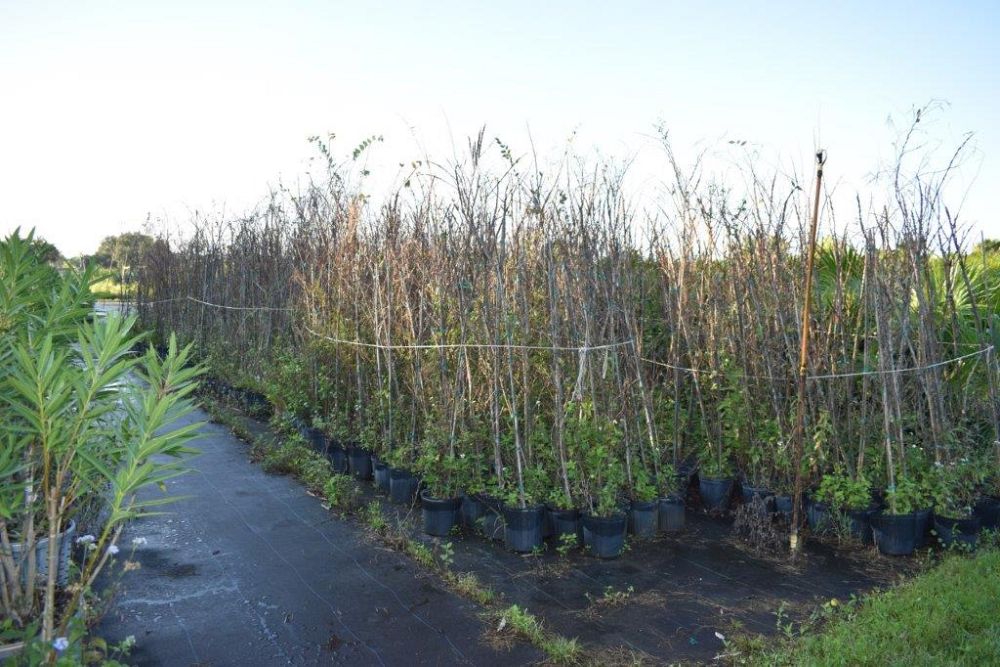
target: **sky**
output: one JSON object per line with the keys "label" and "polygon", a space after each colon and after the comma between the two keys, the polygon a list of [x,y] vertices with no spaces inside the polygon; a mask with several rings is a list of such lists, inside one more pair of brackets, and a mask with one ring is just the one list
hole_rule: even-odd
{"label": "sky", "polygon": [[93,252],[103,236],[139,229],[148,217],[182,223],[195,211],[239,213],[255,205],[276,183],[300,183],[314,153],[306,137],[337,133],[337,149],[345,155],[366,136],[383,135],[376,157],[383,169],[427,155],[446,161],[482,125],[522,155],[533,145],[541,154],[558,153],[572,136],[576,149],[639,159],[641,183],[664,178],[662,155],[650,135],[661,120],[683,156],[736,138],[760,147],[774,164],[807,173],[817,143],[828,151],[827,179],[842,190],[863,189],[868,174],[892,157],[892,142],[912,107],[942,101],[927,131],[930,142],[945,152],[970,131],[974,141],[951,194],[965,221],[989,236],[1000,237],[1000,221],[989,201],[1000,174],[1000,2],[586,2],[247,2],[121,2],[0,0],[0,233],[34,227],[68,256]]}

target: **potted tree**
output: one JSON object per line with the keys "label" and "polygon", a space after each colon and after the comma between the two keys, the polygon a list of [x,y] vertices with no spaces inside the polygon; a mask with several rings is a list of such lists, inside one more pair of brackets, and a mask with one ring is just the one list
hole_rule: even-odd
{"label": "potted tree", "polygon": [[625,473],[617,450],[620,439],[620,433],[615,422],[596,416],[591,405],[587,404],[582,407],[572,427],[567,429],[567,434],[573,432],[573,449],[581,462],[580,495],[583,500],[585,512],[582,517],[582,529],[584,545],[591,553],[600,558],[613,558],[620,555],[624,547],[627,528],[627,517],[620,504],[619,499],[625,483]]}
{"label": "potted tree", "polygon": [[390,499],[394,504],[407,505],[411,504],[416,500],[419,484],[419,480],[411,471],[416,455],[412,443],[400,443],[388,452],[386,457],[390,467]]}
{"label": "potted tree", "polygon": [[530,553],[540,548],[543,543],[544,506],[539,500],[544,497],[544,491],[547,486],[548,477],[543,468],[536,466],[522,471],[523,489],[512,483],[504,499],[505,542],[508,549],[520,553]]}
{"label": "potted tree", "polygon": [[871,516],[877,511],[877,507],[873,502],[870,482],[862,475],[853,476],[843,471],[837,471],[823,476],[808,509],[808,519],[812,530],[823,531],[833,525],[833,516],[835,512],[846,517],[851,535],[865,543],[872,543]]}
{"label": "potted tree", "polygon": [[[182,420],[194,410],[191,400],[201,368],[189,365],[190,348],[180,349],[172,335],[162,358],[150,345],[142,356],[132,354],[144,337],[134,334],[135,318],[110,314],[101,318],[89,318],[92,306],[89,287],[95,279],[92,270],[56,272],[39,258],[30,235],[25,240],[16,233],[0,243],[0,292],[4,323],[0,330],[0,545],[0,615],[8,629],[43,647],[42,661],[55,663],[54,641],[65,647],[82,637],[81,612],[94,602],[100,574],[116,563],[117,543],[128,520],[157,510],[171,498],[137,494],[143,489],[159,487],[185,471],[180,459],[194,452],[189,446],[201,424]],[[76,567],[69,567],[69,551],[80,509],[87,504],[103,507],[75,541],[87,545]]]}
{"label": "potted tree", "polygon": [[716,445],[709,444],[704,451],[699,463],[699,491],[703,505],[709,512],[723,512],[728,509],[734,483],[733,476],[733,467],[728,457],[723,450],[721,441]]}
{"label": "potted tree", "polygon": [[630,488],[629,532],[634,535],[644,537],[655,535],[658,527],[658,490],[651,476],[644,468],[636,467],[633,471],[632,482]]}
{"label": "potted tree", "polygon": [[683,529],[685,521],[685,506],[684,499],[681,493],[681,478],[671,464],[661,464],[659,480],[658,515],[658,529],[663,532],[675,532]]}
{"label": "potted tree", "polygon": [[895,485],[888,488],[885,493],[886,507],[871,517],[874,541],[881,552],[890,555],[909,555],[922,545],[929,521],[931,501],[923,484],[909,477],[898,476]]}
{"label": "potted tree", "polygon": [[451,452],[439,451],[432,443],[425,440],[423,450],[416,463],[416,469],[421,475],[424,486],[421,496],[424,532],[430,535],[441,537],[449,535],[457,523],[461,499],[458,494],[459,468],[459,461]]}
{"label": "potted tree", "polygon": [[943,547],[948,548],[956,544],[971,548],[976,546],[981,525],[980,519],[974,513],[974,505],[977,495],[977,490],[983,479],[982,465],[964,458],[947,464],[936,466],[935,471],[933,525],[937,538]]}

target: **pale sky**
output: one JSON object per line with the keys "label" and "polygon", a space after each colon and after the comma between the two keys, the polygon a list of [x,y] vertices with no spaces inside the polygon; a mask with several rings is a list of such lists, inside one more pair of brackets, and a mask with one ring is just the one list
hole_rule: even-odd
{"label": "pale sky", "polygon": [[[783,164],[807,168],[817,140],[829,151],[828,177],[843,188],[862,187],[865,175],[891,156],[890,116],[903,119],[909,109],[934,99],[947,101],[930,131],[945,149],[972,130],[976,149],[963,168],[958,195],[970,188],[961,215],[991,236],[1000,237],[1000,221],[990,197],[1000,181],[1000,2],[858,2],[810,3],[576,2],[117,2],[0,0],[0,233],[33,226],[68,255],[94,251],[102,236],[139,228],[148,215],[183,223],[193,210],[244,211],[280,180],[294,184],[314,152],[305,138],[336,131],[342,155],[369,134],[385,135],[376,155],[384,166],[429,155],[444,160],[483,124],[520,153],[528,151],[530,135],[541,152],[557,152],[574,130],[576,147],[624,157],[656,151],[649,137],[661,118],[680,148],[709,145],[729,138],[750,140]],[[653,159],[641,179],[660,178]]]}

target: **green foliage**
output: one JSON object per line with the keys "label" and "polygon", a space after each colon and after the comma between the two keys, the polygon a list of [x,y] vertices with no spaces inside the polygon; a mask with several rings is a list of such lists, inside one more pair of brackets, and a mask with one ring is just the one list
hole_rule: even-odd
{"label": "green foliage", "polygon": [[657,487],[650,473],[644,468],[636,466],[633,470],[633,479],[631,495],[634,500],[643,501],[651,501],[657,498],[659,494]]}
{"label": "green foliage", "polygon": [[840,510],[862,510],[870,507],[872,499],[870,482],[862,476],[855,478],[843,472],[837,472],[824,475],[815,494],[816,499]]}
{"label": "green foliage", "polygon": [[[4,571],[14,574],[0,579],[3,617],[18,619],[21,625],[40,619],[42,640],[49,641],[67,626],[109,560],[105,557],[129,519],[156,513],[174,498],[138,493],[151,486],[165,491],[167,482],[187,471],[180,460],[196,452],[189,445],[201,424],[183,421],[194,410],[190,398],[202,369],[190,364],[190,348],[180,348],[172,335],[163,360],[150,348],[141,357],[133,354],[143,337],[132,333],[136,320],[111,313],[104,317],[91,317],[92,298],[88,289],[94,278],[93,270],[56,272],[43,261],[31,239],[14,234],[0,243],[0,478],[0,536],[4,543],[19,542],[28,554],[28,564],[0,552]],[[55,602],[56,551],[48,552],[50,579],[22,584],[22,567],[34,568],[35,543],[43,537],[56,538],[82,506],[103,506],[100,520],[91,526],[94,545],[76,570],[68,598]],[[33,494],[24,493],[30,480]]]}
{"label": "green foliage", "polygon": [[897,515],[909,514],[930,507],[932,499],[925,484],[908,477],[897,478],[895,486],[887,489],[886,496],[887,513]]}
{"label": "green foliage", "polygon": [[348,475],[338,474],[333,474],[326,481],[323,489],[325,498],[330,507],[344,511],[348,511],[354,509],[358,502],[360,495],[360,491],[355,480]]}
{"label": "green foliage", "polygon": [[931,571],[893,589],[867,596],[859,604],[825,605],[831,610],[822,615],[827,622],[818,632],[792,638],[786,646],[777,651],[763,651],[745,657],[744,663],[762,665],[976,665],[995,664],[1000,651],[1000,637],[996,622],[996,600],[1000,598],[1000,552],[991,548],[973,557],[956,555],[948,557]]}
{"label": "green foliage", "polygon": [[586,401],[579,404],[569,403],[566,408],[565,439],[568,451],[578,463],[581,474],[577,480],[577,492],[591,513],[600,516],[610,516],[618,512],[619,495],[624,488],[626,477],[620,453],[622,435],[616,423],[598,414],[592,403]]}
{"label": "green foliage", "polygon": [[930,495],[933,500],[935,514],[953,518],[965,518],[971,516],[980,489],[984,481],[984,473],[987,468],[980,462],[967,459],[963,459],[933,467],[927,476]]}

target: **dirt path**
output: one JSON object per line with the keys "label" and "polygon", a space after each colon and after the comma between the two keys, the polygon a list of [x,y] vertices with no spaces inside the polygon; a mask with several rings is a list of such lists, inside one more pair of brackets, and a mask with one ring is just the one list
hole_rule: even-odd
{"label": "dirt path", "polygon": [[[191,461],[193,472],[169,483],[170,494],[190,496],[169,507],[170,514],[136,521],[121,541],[126,555],[134,538],[145,538],[132,557],[142,568],[124,575],[121,593],[99,632],[113,641],[133,634],[139,643],[128,662],[141,665],[248,665],[323,664],[378,665],[529,664],[542,656],[530,646],[517,645],[499,654],[480,640],[484,629],[477,606],[452,594],[407,558],[366,541],[361,527],[335,519],[293,479],[267,475],[247,460],[247,447],[221,425],[205,424],[196,446],[203,453]],[[199,411],[193,419],[208,421],[208,415]]]}

